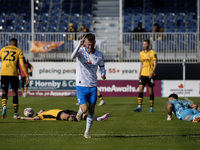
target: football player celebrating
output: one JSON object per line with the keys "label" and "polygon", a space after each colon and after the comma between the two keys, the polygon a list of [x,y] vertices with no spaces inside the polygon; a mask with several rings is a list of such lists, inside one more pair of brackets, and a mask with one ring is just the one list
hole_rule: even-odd
{"label": "football player celebrating", "polygon": [[[86,127],[86,129],[84,135],[85,138],[92,138],[89,134],[90,129],[92,125],[94,118],[94,112],[95,106],[97,99],[97,70],[99,65],[101,72],[101,77],[104,81],[106,78],[106,73],[105,69],[104,64],[103,54],[99,51],[94,48],[96,42],[95,39],[95,35],[91,34],[87,34],[82,40],[80,40],[79,44],[73,52],[71,56],[72,60],[76,58],[76,84],[77,98],[79,105],[79,110],[76,116],[78,122],[81,118],[82,114],[88,112]],[[85,43],[86,47],[80,47]]]}

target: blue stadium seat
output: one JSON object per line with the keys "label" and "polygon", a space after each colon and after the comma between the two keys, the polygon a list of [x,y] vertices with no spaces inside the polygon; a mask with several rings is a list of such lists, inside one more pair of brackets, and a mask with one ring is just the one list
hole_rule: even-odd
{"label": "blue stadium seat", "polygon": [[44,26],[40,26],[37,30],[37,32],[45,32],[46,31],[46,27]]}
{"label": "blue stadium seat", "polygon": [[152,23],[154,22],[145,22],[145,30],[148,32],[152,32],[153,30],[153,24]]}
{"label": "blue stadium seat", "polygon": [[90,22],[91,21],[91,17],[89,16],[83,16],[82,21],[82,22],[86,23],[84,22]]}
{"label": "blue stadium seat", "polygon": [[86,24],[90,24],[92,22],[89,20],[82,20],[82,24],[83,22],[86,26]]}
{"label": "blue stadium seat", "polygon": [[50,23],[58,23],[58,16],[51,16],[49,20]]}
{"label": "blue stadium seat", "polygon": [[11,13],[7,14],[7,20],[15,20],[16,18],[16,13]]}
{"label": "blue stadium seat", "polygon": [[177,21],[177,28],[180,29],[185,29],[186,28],[186,24],[185,21]]}
{"label": "blue stadium seat", "polygon": [[189,21],[188,24],[188,29],[197,29],[197,22],[195,21]]}
{"label": "blue stadium seat", "polygon": [[166,21],[175,21],[175,13],[166,13]]}
{"label": "blue stadium seat", "polygon": [[48,14],[44,13],[45,14],[41,14],[40,17],[40,21],[44,20],[48,20]]}
{"label": "blue stadium seat", "polygon": [[177,18],[177,21],[183,21],[184,20],[185,21],[186,20],[186,16],[185,13],[181,12],[176,14]]}
{"label": "blue stadium seat", "polygon": [[195,12],[188,12],[187,14],[188,22],[193,20],[197,20],[197,17]]}
{"label": "blue stadium seat", "polygon": [[79,21],[79,14],[75,13],[76,14],[73,14],[70,20],[70,22],[73,22],[78,23]]}
{"label": "blue stadium seat", "polygon": [[86,27],[86,28],[90,29],[90,25],[91,23],[84,22],[86,23],[84,23]]}
{"label": "blue stadium seat", "polygon": [[[39,22],[39,24],[38,28],[47,27],[48,23],[44,22]],[[31,26],[31,25],[30,24],[30,26]]]}
{"label": "blue stadium seat", "polygon": [[67,31],[67,27],[65,26],[60,26],[58,30],[58,32],[66,32]]}
{"label": "blue stadium seat", "polygon": [[156,16],[156,22],[161,22],[159,21],[163,22],[162,21],[164,22],[165,17],[164,13],[157,13]]}
{"label": "blue stadium seat", "polygon": [[131,32],[131,30],[132,28],[130,23],[125,23],[123,28],[124,32]]}
{"label": "blue stadium seat", "polygon": [[166,25],[167,29],[175,29],[176,27],[175,21],[170,21],[168,22],[167,23],[167,27]]}
{"label": "blue stadium seat", "polygon": [[133,15],[133,14],[128,12],[124,12],[124,17],[132,17]]}
{"label": "blue stadium seat", "polygon": [[138,13],[134,15],[134,21],[137,22],[142,22],[142,17],[143,17],[142,13]]}
{"label": "blue stadium seat", "polygon": [[153,14],[151,13],[147,13],[145,16],[145,22],[153,22]]}
{"label": "blue stadium seat", "polygon": [[157,21],[157,22],[162,29],[164,30],[165,24],[164,20],[160,20],[162,21]]}
{"label": "blue stadium seat", "polygon": [[14,27],[12,26],[7,26],[5,30],[7,31],[5,32],[13,32],[14,31]]}
{"label": "blue stadium seat", "polygon": [[132,16],[124,16],[124,22],[132,22]]}

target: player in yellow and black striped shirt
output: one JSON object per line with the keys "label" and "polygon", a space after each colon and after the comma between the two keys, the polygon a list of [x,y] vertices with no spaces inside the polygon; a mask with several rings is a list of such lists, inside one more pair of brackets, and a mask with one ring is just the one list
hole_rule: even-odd
{"label": "player in yellow and black striped shirt", "polygon": [[13,97],[14,115],[18,115],[18,89],[19,85],[18,70],[18,65],[20,61],[20,63],[24,72],[26,76],[26,84],[30,83],[29,82],[28,74],[24,64],[23,58],[23,54],[21,50],[17,48],[18,42],[17,43],[17,39],[14,38],[10,40],[9,46],[7,46],[3,48],[0,50],[1,66],[1,79],[2,97],[2,104],[3,110],[1,115],[4,120],[6,116],[7,105],[8,95],[8,87],[10,82],[12,90]]}
{"label": "player in yellow and black striped shirt", "polygon": [[132,110],[136,112],[141,112],[142,110],[143,92],[144,88],[146,84],[149,86],[150,102],[150,112],[153,112],[154,98],[154,93],[153,88],[155,84],[154,82],[155,73],[157,62],[157,55],[152,49],[151,51],[149,47],[150,45],[150,41],[148,40],[144,40],[143,43],[144,50],[140,52],[140,57],[141,63],[139,75],[139,90],[138,103],[138,107]]}
{"label": "player in yellow and black striped shirt", "polygon": [[[76,117],[77,113],[76,111],[70,110],[51,109],[52,110],[46,110],[48,111],[42,110],[41,110],[37,113],[35,117],[25,117],[15,116],[15,119],[30,120],[59,120],[73,121],[77,121]],[[95,117],[94,120],[99,121],[103,121],[108,119],[110,115],[110,113],[107,113],[102,116],[100,117]],[[86,120],[87,116],[87,114],[85,113],[80,117],[85,120]]]}

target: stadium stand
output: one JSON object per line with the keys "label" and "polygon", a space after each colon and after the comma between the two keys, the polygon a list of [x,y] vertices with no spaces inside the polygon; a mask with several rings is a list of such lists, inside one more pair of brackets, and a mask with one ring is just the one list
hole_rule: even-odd
{"label": "stadium stand", "polygon": [[[124,17],[126,17],[128,11],[128,13],[130,17],[132,13],[132,18],[134,18],[134,20],[131,25],[132,30],[135,26],[136,26],[138,22],[142,22],[145,27],[146,22],[148,24],[147,28],[148,27],[147,31],[151,32],[153,30],[153,23],[159,23],[160,25],[164,30],[165,31],[169,32],[173,32],[173,30],[176,31],[181,32],[179,31],[186,32],[195,32],[196,27],[195,23],[196,25],[197,16],[196,9],[191,9],[191,7],[195,7],[190,5],[192,4],[196,4],[196,0],[191,0],[193,1],[187,0],[176,0],[172,1],[164,0],[151,0],[149,1],[145,0],[139,1],[141,0],[126,0],[125,4],[124,13]],[[152,25],[149,25],[151,21]]]}
{"label": "stadium stand", "polygon": [[[189,50],[194,51],[197,47],[196,40],[197,42],[197,35],[193,38],[187,38],[175,41],[173,37],[168,35],[170,34],[176,36],[183,33],[189,33],[188,37],[195,34],[197,30],[197,10],[193,7],[197,5],[197,0],[176,0],[172,1],[166,0],[124,0],[123,9],[123,25],[124,33],[131,33],[123,36],[124,49],[127,49],[132,52],[137,52],[142,49],[141,42],[132,41],[131,31],[137,26],[138,22],[142,22],[143,26],[146,30],[149,37],[152,37],[153,23],[159,23],[160,27],[164,29],[164,37],[162,41],[156,42],[156,50],[161,51],[165,50],[169,52],[174,50],[175,51]],[[34,22],[35,32],[40,34],[53,32],[52,34],[58,33],[58,37],[62,33],[67,31],[68,26],[71,21],[78,30],[80,26],[83,22],[89,30],[96,34],[97,38],[103,39],[107,40],[107,44],[108,48],[105,50],[115,54],[112,58],[116,56],[119,57],[118,45],[117,41],[119,25],[119,5],[117,0],[112,0],[108,1],[104,0],[34,0],[34,6],[35,10],[34,17]],[[0,8],[0,32],[5,33],[24,33],[24,35],[31,32],[31,11],[30,1],[26,0],[0,0],[1,3]],[[23,47],[27,47],[30,37],[25,37],[28,39],[23,38],[25,41]],[[2,38],[1,41],[1,47],[5,44],[7,39]],[[71,46],[67,45],[68,49],[72,50]],[[58,49],[65,49],[65,47],[63,46]],[[67,40],[67,35],[63,35]],[[46,40],[49,38],[43,38]]]}

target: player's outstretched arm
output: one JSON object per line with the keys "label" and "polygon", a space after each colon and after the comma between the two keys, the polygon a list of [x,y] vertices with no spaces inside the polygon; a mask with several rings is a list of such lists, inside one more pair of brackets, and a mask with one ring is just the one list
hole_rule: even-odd
{"label": "player's outstretched arm", "polygon": [[169,103],[167,105],[167,120],[172,120],[172,105],[173,104]]}
{"label": "player's outstretched arm", "polygon": [[39,120],[39,117],[38,116],[32,117],[34,118],[30,117],[27,117],[15,116],[14,119],[28,120]]}

